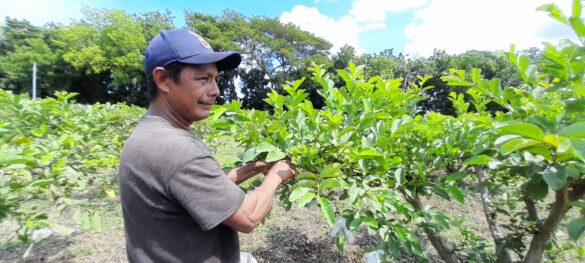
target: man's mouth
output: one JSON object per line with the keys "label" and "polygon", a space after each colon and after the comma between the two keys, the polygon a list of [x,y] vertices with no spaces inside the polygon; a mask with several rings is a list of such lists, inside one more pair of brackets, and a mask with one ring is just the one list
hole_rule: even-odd
{"label": "man's mouth", "polygon": [[198,104],[205,106],[209,106],[209,107],[213,106],[214,102],[209,103],[211,102],[200,102],[202,101],[198,102]]}

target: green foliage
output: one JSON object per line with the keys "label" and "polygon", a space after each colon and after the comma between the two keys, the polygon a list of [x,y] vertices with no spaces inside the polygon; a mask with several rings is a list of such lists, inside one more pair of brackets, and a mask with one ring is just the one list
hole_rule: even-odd
{"label": "green foliage", "polygon": [[[499,225],[496,215],[506,216],[510,222],[502,225],[510,230],[506,233],[493,233],[495,251],[513,251],[530,262],[543,256],[545,247],[551,252],[564,250],[546,245],[570,208],[570,202],[581,200],[585,192],[583,135],[584,111],[577,104],[583,100],[582,90],[584,73],[582,47],[569,41],[565,41],[556,46],[548,44],[538,64],[534,64],[528,54],[516,54],[513,48],[505,56],[505,64],[515,67],[518,83],[492,78],[487,80],[480,69],[450,70],[450,74],[441,78],[449,85],[465,91],[465,95],[454,92],[449,95],[457,116],[447,116],[433,112],[419,113],[418,109],[431,77],[396,79],[367,75],[365,67],[349,63],[346,70],[338,70],[332,75],[319,66],[311,67],[311,80],[320,86],[318,92],[325,102],[322,109],[315,109],[302,85],[304,78],[283,85],[284,94],[273,90],[267,94],[266,102],[271,112],[241,109],[241,103],[232,103],[216,109],[216,116],[227,113],[216,127],[220,134],[233,134],[246,150],[246,161],[261,157],[257,152],[279,149],[297,166],[300,175],[280,192],[280,197],[286,208],[295,203],[302,207],[316,200],[328,222],[333,225],[336,218],[344,218],[348,229],[353,230],[363,227],[382,241],[377,246],[396,258],[404,254],[412,254],[424,260],[430,259],[430,254],[423,250],[420,239],[429,238],[442,258],[449,262],[472,260],[480,261],[505,260],[503,252],[492,254],[485,248],[486,242],[470,230],[462,230],[461,250],[454,250],[440,237],[443,231],[456,225],[447,216],[423,204],[423,196],[435,196],[465,204],[469,189],[460,182],[478,182],[475,187],[484,189],[482,200],[484,211],[490,229]],[[541,219],[533,213],[534,203],[553,193],[555,197],[546,214],[548,219]],[[577,241],[584,229],[582,219],[576,218],[568,226],[568,234]],[[484,243],[484,249],[468,250],[471,241]],[[338,235],[336,243],[340,248],[345,237]],[[570,22],[578,35],[579,22]],[[438,54],[437,61],[450,59]],[[580,18],[580,14],[571,16],[573,21]]]}
{"label": "green foliage", "polygon": [[321,38],[300,29],[296,26],[291,24],[282,24],[278,19],[265,17],[248,17],[231,10],[225,10],[220,16],[213,16],[191,11],[187,12],[186,19],[187,25],[207,39],[211,46],[216,50],[235,50],[240,52],[247,58],[243,61],[251,70],[238,70],[236,74],[223,74],[230,81],[223,81],[222,94],[222,102],[226,101],[237,100],[234,81],[235,77],[239,76],[242,84],[240,88],[244,96],[241,100],[246,108],[265,109],[262,100],[269,89],[278,89],[280,85],[298,76],[307,75],[306,70],[312,63],[329,62],[328,54],[331,44]]}
{"label": "green foliage", "polygon": [[85,8],[84,11],[87,21],[74,24],[68,27],[61,28],[58,32],[57,45],[65,51],[63,58],[77,69],[93,73],[109,72],[113,73],[113,85],[136,82],[136,72],[141,72],[143,68],[143,50],[147,43],[145,36],[141,34],[128,34],[128,32],[142,32],[142,27],[139,21],[120,10],[99,10]]}
{"label": "green foliage", "polygon": [[106,104],[84,105],[70,103],[75,94],[62,92],[55,93],[56,97],[42,100],[31,100],[22,95],[15,95],[0,89],[0,170],[2,174],[0,178],[0,220],[11,218],[17,220],[21,225],[17,236],[24,241],[30,241],[30,235],[37,229],[48,227],[55,229],[61,229],[49,220],[45,212],[39,212],[39,208],[54,205],[60,210],[75,208],[80,209],[76,217],[80,219],[80,223],[92,225],[91,229],[96,229],[99,222],[98,216],[83,211],[90,201],[85,197],[80,197],[77,193],[87,193],[97,190],[104,196],[115,198],[116,178],[115,170],[118,165],[118,157],[123,142],[144,110],[136,107]]}
{"label": "green foliage", "polygon": [[[384,79],[379,77],[364,80],[364,67],[351,64],[347,70],[339,70],[338,75],[346,84],[342,87],[335,87],[330,75],[318,66],[310,69],[313,73],[312,80],[321,85],[320,94],[324,99],[326,107],[320,110],[315,109],[307,98],[307,93],[300,88],[305,79],[282,85],[286,95],[281,95],[275,91],[270,92],[266,100],[274,114],[255,110],[241,110],[239,102],[216,108],[215,114],[234,112],[234,116],[224,118],[215,127],[227,134],[232,134],[246,149],[242,160],[248,161],[258,158],[258,153],[273,150],[275,146],[287,155],[300,171],[296,181],[284,187],[280,197],[287,207],[296,202],[301,208],[316,199],[328,221],[332,225],[337,217],[344,217],[349,228],[354,230],[365,224],[372,234],[378,234],[382,239],[381,248],[397,248],[395,257],[402,253],[413,254],[426,259],[430,255],[423,250],[418,233],[419,228],[445,229],[448,225],[446,217],[440,213],[424,209],[415,201],[410,204],[407,200],[419,200],[419,196],[437,192],[448,199],[452,197],[461,202],[466,201],[463,192],[455,183],[455,179],[432,184],[437,172],[464,156],[461,149],[448,146],[438,147],[445,140],[454,142],[466,140],[465,136],[453,132],[453,126],[463,125],[453,118],[433,113],[422,116],[411,115],[423,97],[425,78],[420,77],[420,83],[412,83],[408,89],[401,89],[402,79]],[[349,202],[350,208],[341,210],[337,207],[340,202]],[[432,218],[441,218],[440,223],[434,222]]]}

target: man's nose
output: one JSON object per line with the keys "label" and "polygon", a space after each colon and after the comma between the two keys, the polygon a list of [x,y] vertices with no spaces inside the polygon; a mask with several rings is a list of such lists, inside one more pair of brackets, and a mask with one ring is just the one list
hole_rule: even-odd
{"label": "man's nose", "polygon": [[217,81],[216,79],[213,79],[213,81],[211,89],[209,93],[209,96],[214,97],[218,97],[220,94],[220,92]]}

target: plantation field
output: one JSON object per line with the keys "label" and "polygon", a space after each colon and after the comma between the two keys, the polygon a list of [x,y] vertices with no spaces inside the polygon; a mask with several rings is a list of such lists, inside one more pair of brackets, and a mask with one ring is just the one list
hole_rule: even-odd
{"label": "plantation field", "polygon": [[[100,215],[100,229],[87,229],[71,220],[73,213],[60,213],[50,206],[42,208],[47,210],[53,219],[60,224],[76,230],[68,236],[56,234],[43,240],[34,246],[27,260],[21,260],[29,245],[14,240],[10,240],[18,228],[18,223],[11,221],[7,221],[0,224],[0,262],[126,262],[123,222],[119,200],[108,198],[97,198],[99,193],[93,192],[97,199],[92,199],[92,210]],[[273,210],[269,218],[251,234],[240,234],[241,247],[242,251],[252,253],[259,262],[359,262],[363,257],[363,250],[357,246],[351,246],[344,252],[337,251],[332,240],[329,236],[330,229],[327,224],[322,218],[318,209],[296,208],[288,212],[284,211],[279,201],[274,201]],[[222,142],[216,143],[215,153],[221,163],[229,164],[236,160],[241,151],[234,151],[237,147],[234,142],[224,138]],[[364,236],[359,240],[363,244],[368,244],[368,238]],[[113,174],[103,174],[107,176],[116,176]]]}
{"label": "plantation field", "polygon": [[[100,198],[100,193],[94,190],[90,208],[100,216],[100,229],[88,229],[72,220],[73,213],[69,212],[60,213],[52,206],[40,208],[50,213],[49,217],[61,225],[75,230],[69,235],[55,234],[34,245],[26,260],[21,259],[30,245],[10,239],[19,228],[16,222],[8,220],[0,224],[0,262],[126,262],[123,222],[119,200],[115,198]],[[319,208],[293,208],[287,212],[280,201],[275,199],[270,217],[259,227],[250,234],[240,234],[241,250],[252,254],[260,262],[362,262],[364,258],[364,249],[375,246],[376,240],[364,231],[357,233],[356,244],[347,246],[343,252],[336,250],[334,240],[330,236],[331,229],[321,215]],[[467,206],[461,206],[457,203],[438,199],[434,200],[430,203],[445,212],[464,217],[468,223],[466,227],[478,231],[488,237],[487,229],[480,224],[472,224],[483,219],[477,198],[469,199]],[[215,152],[220,163],[227,164],[234,162],[242,152],[233,141],[223,138],[216,144]],[[405,257],[395,262],[419,262],[415,258]],[[458,233],[452,232],[450,239],[459,239]],[[104,176],[115,177],[114,173],[105,173]],[[427,249],[433,251],[431,244],[426,244]]]}
{"label": "plantation field", "polygon": [[[541,54],[535,58],[514,49],[500,54],[514,69],[518,82],[510,83],[497,78],[486,78],[478,67],[470,70],[448,69],[439,78],[450,88],[448,98],[453,114],[424,110],[420,105],[434,88],[431,76],[419,76],[415,79],[390,78],[368,75],[366,67],[349,62],[346,69],[331,70],[322,65],[314,65],[306,70],[311,75],[270,90],[263,101],[269,110],[246,109],[243,102],[235,100],[213,107],[210,118],[192,125],[194,135],[205,139],[226,168],[256,160],[275,161],[289,159],[297,171],[296,177],[278,190],[271,217],[253,233],[241,236],[242,251],[250,252],[262,262],[363,262],[367,256],[374,262],[524,262],[585,262],[585,43],[585,23],[582,17],[582,1],[574,0],[572,14],[565,15],[554,5],[544,5],[539,9],[573,30],[579,41],[564,40],[556,44],[546,43]],[[36,100],[0,89],[0,261],[65,262],[124,262],[124,242],[116,172],[121,147],[145,109],[121,104],[77,104],[73,93],[57,92],[54,97]],[[323,107],[310,100],[306,88],[316,89]],[[241,186],[248,192],[261,182],[259,176]]]}

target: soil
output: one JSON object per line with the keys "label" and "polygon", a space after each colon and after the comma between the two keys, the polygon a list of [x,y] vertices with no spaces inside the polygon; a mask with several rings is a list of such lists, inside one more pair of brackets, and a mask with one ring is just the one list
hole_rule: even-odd
{"label": "soil", "polygon": [[[275,200],[271,214],[262,225],[249,234],[240,234],[241,251],[251,253],[258,262],[363,262],[364,256],[364,248],[375,245],[375,241],[365,233],[358,233],[356,245],[346,244],[343,253],[337,250],[334,240],[329,234],[330,228],[321,215],[319,209],[298,208],[294,207],[289,211],[285,211],[279,202]],[[112,201],[99,209],[102,223],[102,231],[83,230],[71,220],[72,214],[65,214],[61,215],[51,212],[50,217],[57,218],[60,224],[75,229],[71,235],[65,236],[54,234],[34,245],[27,259],[21,259],[29,246],[8,238],[16,234],[17,226],[14,222],[3,222],[0,226],[0,262],[127,262],[125,251],[124,233],[119,202]]]}

